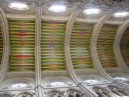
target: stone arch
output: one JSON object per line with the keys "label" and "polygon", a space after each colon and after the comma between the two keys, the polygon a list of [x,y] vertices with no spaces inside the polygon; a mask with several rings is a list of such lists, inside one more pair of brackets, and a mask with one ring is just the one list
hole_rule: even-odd
{"label": "stone arch", "polygon": [[35,97],[33,96],[34,94],[34,93],[26,91],[27,92],[22,92],[16,95],[15,97]]}
{"label": "stone arch", "polygon": [[59,90],[52,90],[48,92],[47,93],[47,97],[65,97],[64,94],[64,92]]}
{"label": "stone arch", "polygon": [[66,92],[68,96],[69,97],[83,97],[84,95],[80,90],[76,89],[68,89]]}

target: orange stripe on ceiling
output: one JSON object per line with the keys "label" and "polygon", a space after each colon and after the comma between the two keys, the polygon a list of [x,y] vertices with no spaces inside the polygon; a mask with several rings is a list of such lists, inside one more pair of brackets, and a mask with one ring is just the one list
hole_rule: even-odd
{"label": "orange stripe on ceiling", "polygon": [[29,56],[27,55],[17,55],[16,58],[29,58]]}
{"label": "orange stripe on ceiling", "polygon": [[24,33],[21,32],[21,33],[16,34],[19,36],[24,36],[22,37],[26,36],[30,36],[28,34]]}

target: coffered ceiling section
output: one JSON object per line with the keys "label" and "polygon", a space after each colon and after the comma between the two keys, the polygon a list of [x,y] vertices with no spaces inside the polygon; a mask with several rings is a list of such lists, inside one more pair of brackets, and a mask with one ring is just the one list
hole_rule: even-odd
{"label": "coffered ceiling section", "polygon": [[117,66],[117,65],[114,53],[113,46],[114,39],[117,31],[118,25],[104,24],[99,34],[97,42],[97,48],[98,54],[101,64],[103,68],[116,68]]}
{"label": "coffered ceiling section", "polygon": [[41,68],[43,71],[50,70],[54,71],[57,70],[65,70],[65,66],[64,53],[64,41],[65,31],[65,27],[66,23],[65,22],[57,21],[42,21],[42,25],[41,40]]}
{"label": "coffered ceiling section", "polygon": [[35,22],[32,20],[8,20],[9,22],[9,28],[10,44],[10,54],[8,70],[9,72],[18,71],[24,72],[25,71],[34,71],[35,63],[34,49],[35,47]]}
{"label": "coffered ceiling section", "polygon": [[74,25],[71,35],[71,40],[70,44],[71,48],[71,56],[72,62],[74,69],[92,69],[94,68],[92,64],[91,54],[90,47],[91,38],[94,25],[95,24],[84,23],[78,22],[77,21]]}

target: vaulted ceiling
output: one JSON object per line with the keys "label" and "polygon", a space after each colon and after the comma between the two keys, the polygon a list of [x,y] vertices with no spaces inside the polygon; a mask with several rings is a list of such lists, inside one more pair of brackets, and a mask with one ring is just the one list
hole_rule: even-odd
{"label": "vaulted ceiling", "polygon": [[[91,82],[98,82],[96,81],[92,81],[87,79],[95,79],[107,83],[114,80],[110,77],[115,77],[119,73],[124,73],[120,76],[124,76],[129,77],[125,75],[128,71],[128,64],[129,62],[128,57],[129,53],[128,48],[128,41],[129,4],[129,0],[0,0],[0,23],[1,21],[0,30],[0,59],[1,63],[0,68],[0,76],[1,74],[0,83],[1,89],[10,89],[11,85],[17,83],[27,83],[29,88],[28,89],[36,87],[36,89],[41,90],[41,86],[47,88],[53,88],[57,85],[63,86],[64,84],[68,87],[79,87],[86,92],[87,90],[82,83],[88,84]],[[18,9],[21,5],[13,7],[11,3],[21,3],[28,8]],[[50,7],[56,6],[55,10]],[[23,78],[23,80],[19,80]],[[62,12],[60,11],[65,10]]]}

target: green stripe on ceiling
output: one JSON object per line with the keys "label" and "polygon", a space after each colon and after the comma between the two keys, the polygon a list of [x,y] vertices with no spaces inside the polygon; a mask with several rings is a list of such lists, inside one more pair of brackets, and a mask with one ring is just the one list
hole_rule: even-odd
{"label": "green stripe on ceiling", "polygon": [[3,42],[2,29],[0,24],[0,66],[1,68],[1,64],[3,52]]}
{"label": "green stripe on ceiling", "polygon": [[129,27],[127,27],[122,36],[120,43],[120,48],[123,59],[127,65],[128,67],[129,65]]}
{"label": "green stripe on ceiling", "polygon": [[35,22],[30,20],[9,20],[9,27],[10,43],[10,54],[8,70],[10,72],[19,72],[30,71],[34,71],[35,57],[34,51],[35,45]]}
{"label": "green stripe on ceiling", "polygon": [[116,60],[114,54],[113,48],[113,44],[116,33],[118,26],[119,25],[116,25],[104,24],[98,36],[97,44],[97,48],[98,54],[101,64],[103,68],[116,68],[117,66]]}
{"label": "green stripe on ceiling", "polygon": [[49,21],[42,21],[41,36],[41,67],[42,71],[45,71],[49,70],[53,71],[60,70],[65,70],[64,54],[64,43],[65,27],[66,23],[65,22]]}
{"label": "green stripe on ceiling", "polygon": [[93,24],[81,23],[75,23],[73,27],[73,29],[71,35],[71,39],[70,43],[71,47],[70,48],[71,52],[71,56],[74,69],[93,69],[94,67],[93,68],[91,57],[90,44],[92,33],[93,28],[94,26]]}

